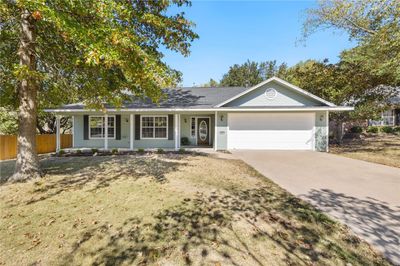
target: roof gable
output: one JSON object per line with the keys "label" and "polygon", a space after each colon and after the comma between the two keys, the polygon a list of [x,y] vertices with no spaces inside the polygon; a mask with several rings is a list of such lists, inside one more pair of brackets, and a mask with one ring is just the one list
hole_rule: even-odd
{"label": "roof gable", "polygon": [[[273,77],[252,87],[243,92],[238,94],[227,100],[215,106],[217,107],[247,106],[323,106],[335,106],[334,104],[324,100],[285,81],[276,77]],[[275,97],[271,98],[266,97],[265,93],[267,88],[273,88],[275,91]]]}

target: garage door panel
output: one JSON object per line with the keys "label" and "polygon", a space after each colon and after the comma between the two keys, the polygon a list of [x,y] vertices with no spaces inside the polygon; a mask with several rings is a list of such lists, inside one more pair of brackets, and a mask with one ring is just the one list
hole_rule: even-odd
{"label": "garage door panel", "polygon": [[228,136],[228,149],[257,149],[308,150],[312,149],[313,145],[314,113],[272,113],[242,114],[234,113],[228,115],[228,123],[229,127]]}

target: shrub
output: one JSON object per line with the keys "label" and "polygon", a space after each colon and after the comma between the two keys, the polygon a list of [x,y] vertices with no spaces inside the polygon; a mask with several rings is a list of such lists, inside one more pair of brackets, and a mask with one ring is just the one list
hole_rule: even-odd
{"label": "shrub", "polygon": [[158,154],[163,154],[164,153],[164,149],[160,148],[158,148],[157,151]]}
{"label": "shrub", "polygon": [[98,149],[94,148],[91,149],[93,154],[97,153],[98,151]]}
{"label": "shrub", "polygon": [[146,151],[142,148],[140,148],[137,150],[137,152],[142,154]]}
{"label": "shrub", "polygon": [[378,133],[379,132],[379,128],[375,126],[370,126],[367,128],[367,132],[370,133]]}
{"label": "shrub", "polygon": [[183,154],[187,151],[183,148],[181,148],[177,151],[181,154]]}
{"label": "shrub", "polygon": [[360,126],[354,126],[350,128],[350,132],[353,133],[361,133],[363,132],[363,128]]}
{"label": "shrub", "polygon": [[190,143],[188,138],[186,137],[182,137],[181,140],[181,145],[189,145]]}
{"label": "shrub", "polygon": [[393,131],[397,133],[400,133],[400,126],[398,126],[394,128]]}
{"label": "shrub", "polygon": [[382,132],[387,133],[394,133],[394,128],[390,126],[383,126],[381,129]]}
{"label": "shrub", "polygon": [[118,153],[118,149],[117,148],[113,148],[112,150],[112,154],[117,154]]}
{"label": "shrub", "polygon": [[61,156],[66,153],[65,152],[63,149],[62,150],[61,148],[58,152],[58,155]]}

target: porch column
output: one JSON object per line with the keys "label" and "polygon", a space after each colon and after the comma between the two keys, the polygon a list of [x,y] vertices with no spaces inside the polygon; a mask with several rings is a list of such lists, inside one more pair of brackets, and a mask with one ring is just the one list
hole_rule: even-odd
{"label": "porch column", "polygon": [[133,150],[134,148],[134,121],[133,123],[134,119],[134,115],[132,114],[130,114],[130,150]]}
{"label": "porch column", "polygon": [[217,111],[215,111],[214,124],[214,150],[217,151],[217,143],[218,129],[217,125],[218,121],[218,115]]}
{"label": "porch column", "polygon": [[104,123],[105,123],[104,126],[104,149],[107,150],[108,148],[108,114],[105,114],[104,119],[105,120]]}
{"label": "porch column", "polygon": [[177,140],[178,144],[178,148],[182,147],[181,146],[181,140],[180,142],[181,138],[181,116],[182,115],[178,114],[178,136]]}
{"label": "porch column", "polygon": [[326,152],[329,152],[329,111],[326,111],[325,117],[326,119],[326,132],[327,130],[326,135]]}
{"label": "porch column", "polygon": [[174,117],[174,122],[175,120],[174,127],[174,132],[175,146],[175,150],[178,150],[178,114],[175,114]]}
{"label": "porch column", "polygon": [[60,134],[60,115],[57,115],[56,118],[56,152],[59,152],[61,147]]}
{"label": "porch column", "polygon": [[74,135],[75,125],[74,116],[72,116],[72,127],[71,131],[72,135],[72,148],[76,147],[75,146],[74,142],[75,143],[74,139],[75,133]]}

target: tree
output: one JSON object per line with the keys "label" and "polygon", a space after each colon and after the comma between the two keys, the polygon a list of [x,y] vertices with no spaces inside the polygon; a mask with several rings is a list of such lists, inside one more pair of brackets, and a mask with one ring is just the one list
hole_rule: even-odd
{"label": "tree", "polygon": [[89,107],[102,108],[105,101],[118,107],[127,96],[127,91],[139,96],[147,96],[156,101],[162,97],[161,88],[174,86],[180,79],[180,73],[172,69],[162,61],[163,55],[160,51],[160,45],[188,56],[191,42],[198,37],[192,30],[193,24],[185,18],[184,13],[171,14],[167,12],[171,5],[182,6],[191,4],[186,0],[156,1],[143,1],[139,0],[127,1],[106,0],[102,1],[34,0],[28,1],[2,0],[0,4],[0,89],[1,105],[18,108],[18,151],[15,171],[12,180],[21,180],[40,177],[41,173],[36,152],[35,133],[39,102],[56,94],[66,93],[77,97]]}
{"label": "tree", "polygon": [[229,68],[228,73],[224,74],[220,82],[220,86],[241,86],[246,87],[253,86],[273,76],[284,77],[287,68],[287,64],[283,63],[278,66],[276,60],[272,61],[267,61],[259,63],[252,61],[247,60],[243,65],[236,64]]}
{"label": "tree", "polygon": [[199,86],[202,87],[218,87],[219,85],[219,83],[213,79],[211,77],[210,80],[206,83]]}
{"label": "tree", "polygon": [[396,0],[365,0],[361,1],[345,0],[321,0],[316,8],[307,10],[308,15],[304,25],[303,36],[306,38],[311,34],[320,29],[332,28],[336,30],[341,30],[347,32],[350,38],[358,43],[356,47],[342,52],[341,56],[341,60],[356,66],[363,72],[368,72],[370,76],[375,76],[385,81],[385,85],[398,86],[400,83],[400,1]]}
{"label": "tree", "polygon": [[345,121],[354,120],[360,120],[372,118],[382,111],[389,102],[390,98],[396,94],[396,88],[382,85],[384,80],[363,70],[362,68],[344,61],[334,64],[329,63],[328,60],[320,61],[308,60],[299,63],[287,70],[287,80],[292,83],[322,98],[339,105],[346,105],[355,106],[355,111],[349,112],[331,113],[331,119],[338,125],[335,137],[339,143],[342,139],[342,125]]}

